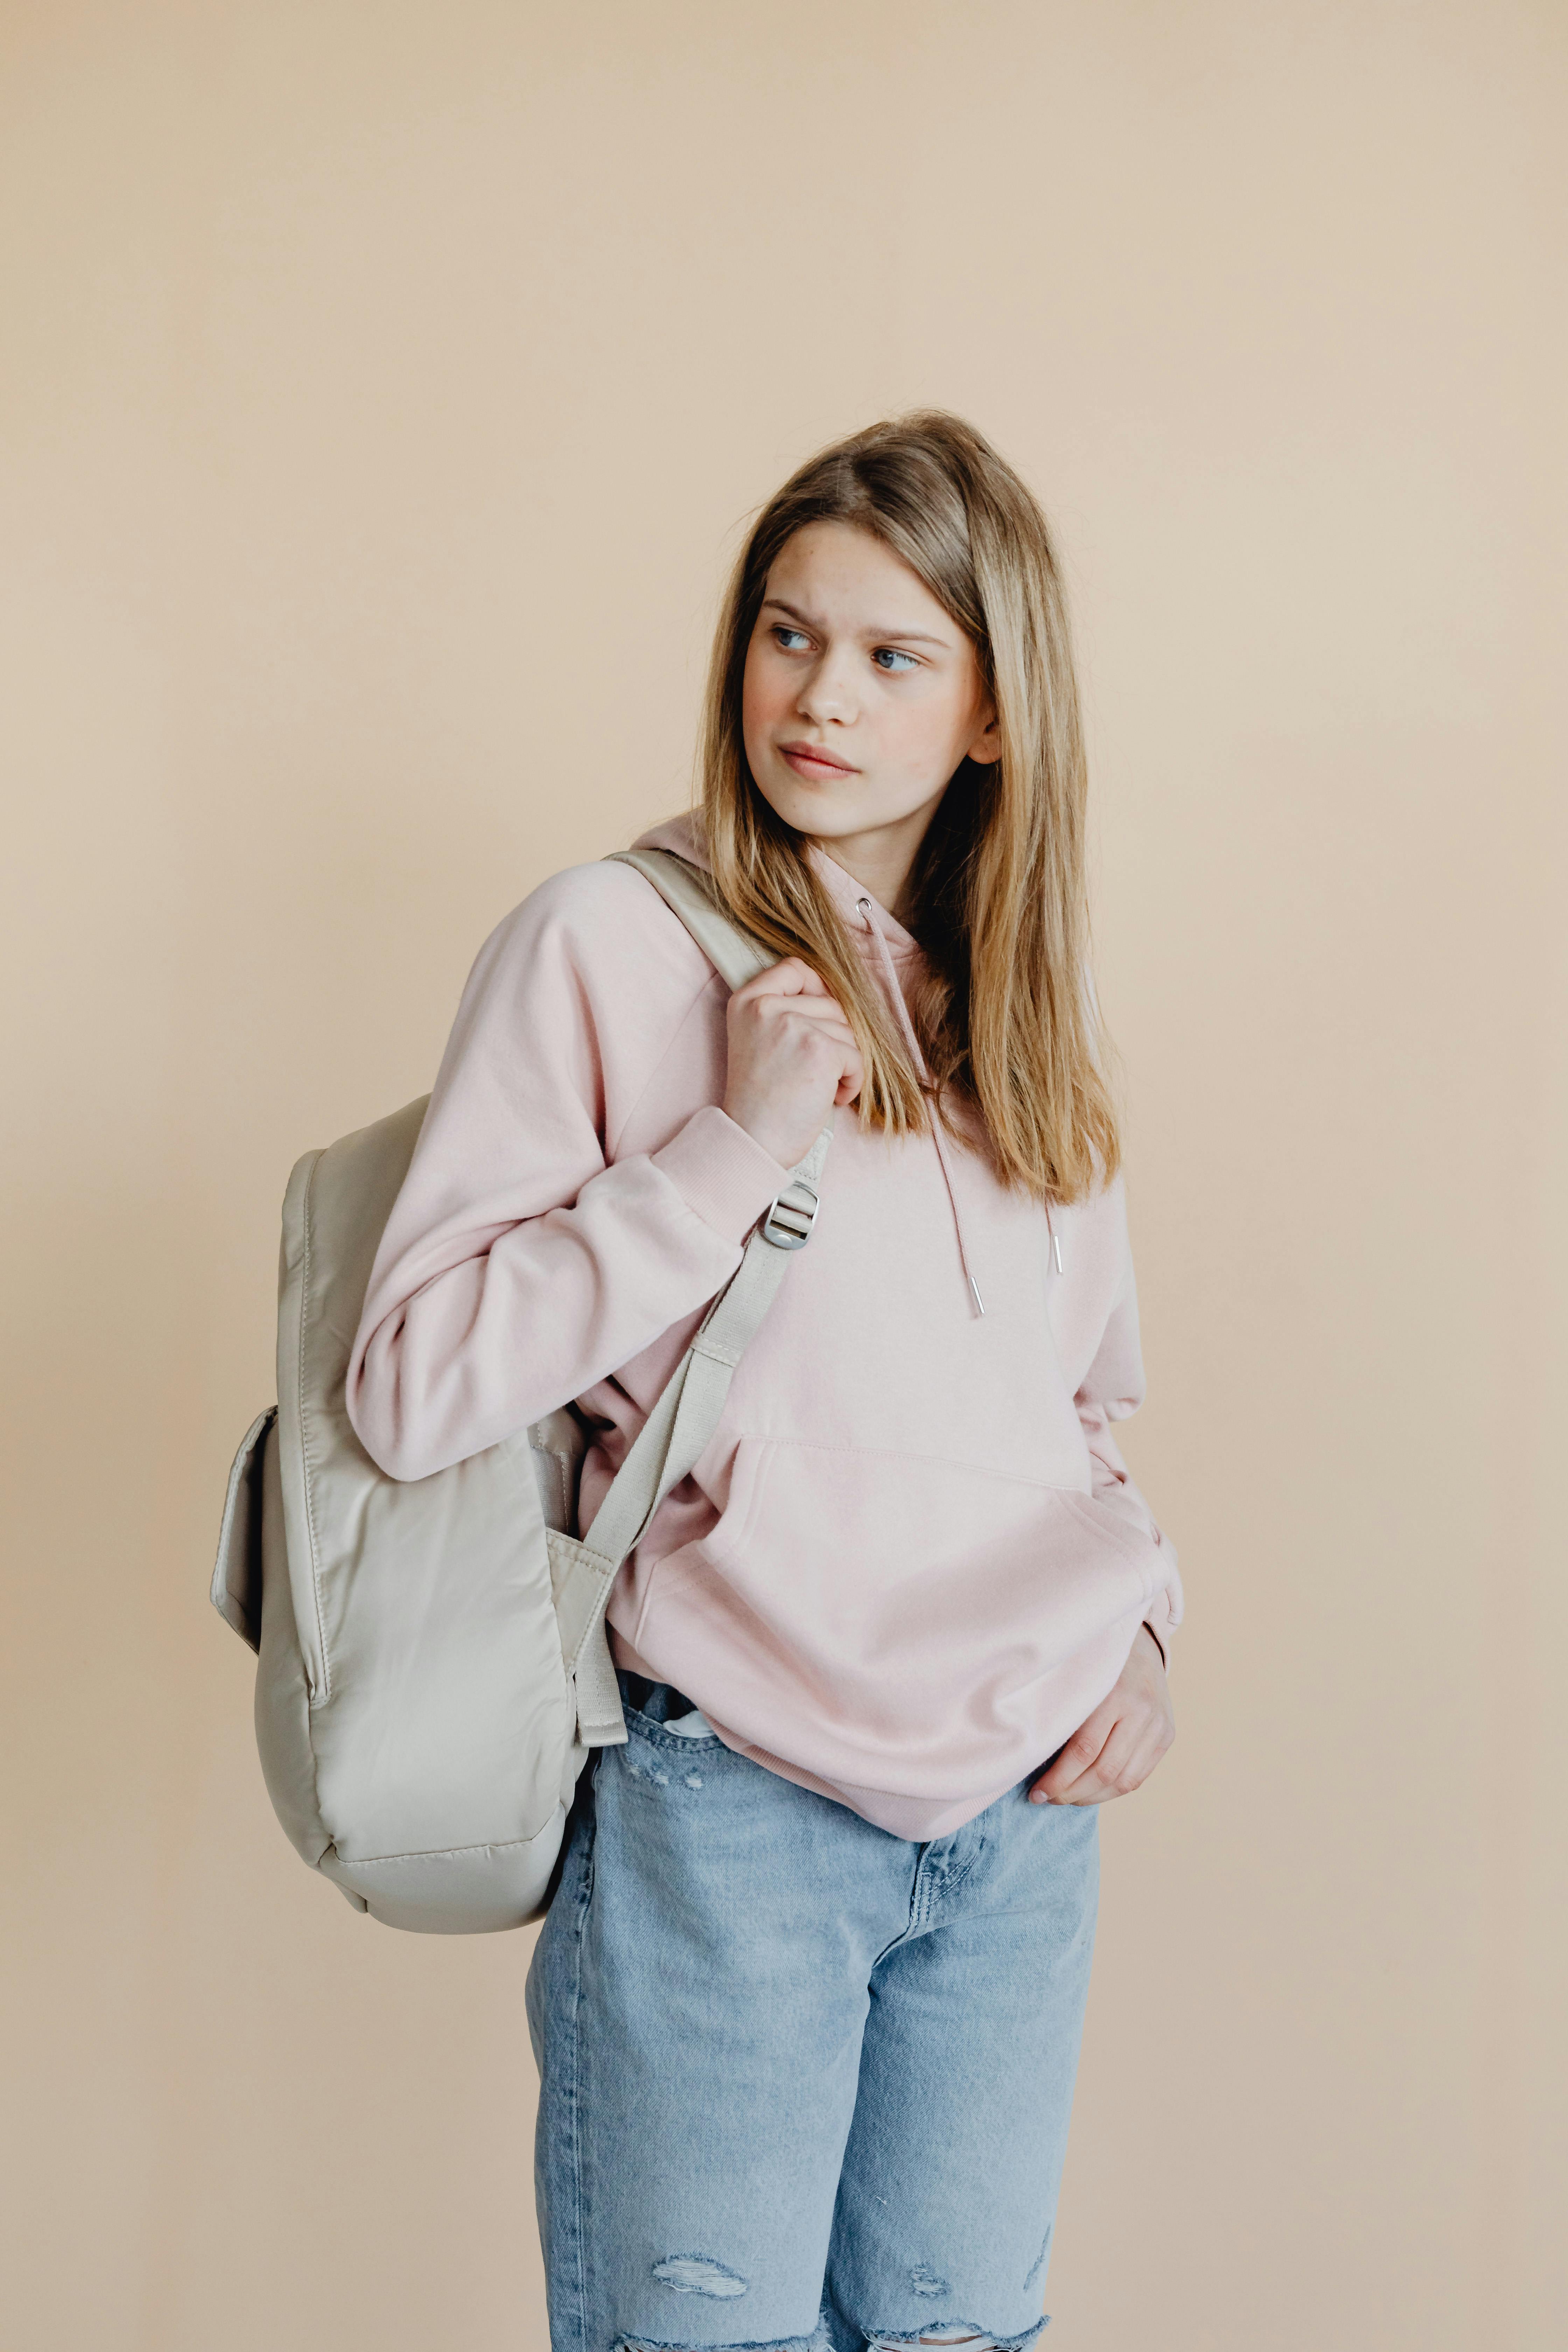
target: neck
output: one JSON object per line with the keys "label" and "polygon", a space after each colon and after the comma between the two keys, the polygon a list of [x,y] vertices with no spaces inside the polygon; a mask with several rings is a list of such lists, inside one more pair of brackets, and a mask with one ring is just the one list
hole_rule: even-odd
{"label": "neck", "polygon": [[910,882],[918,854],[942,797],[939,793],[933,800],[895,823],[833,838],[812,836],[816,845],[877,900],[896,920],[906,924],[912,910]]}

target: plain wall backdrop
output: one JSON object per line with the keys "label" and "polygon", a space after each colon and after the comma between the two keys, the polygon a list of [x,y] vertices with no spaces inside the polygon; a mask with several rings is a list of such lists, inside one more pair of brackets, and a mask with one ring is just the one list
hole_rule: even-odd
{"label": "plain wall backdrop", "polygon": [[1048,2304],[1058,2352],[1537,2352],[1562,2340],[1564,1594],[1563,741],[1547,657],[1562,626],[1562,332],[1547,255],[1561,195],[1566,15],[1559,0],[1060,0],[537,3],[533,0],[58,0],[0,17],[0,631],[5,796],[4,1885],[11,2055],[3,2338],[8,2352],[539,2352],[546,2342],[530,2189],[533,2085],[521,2000],[530,1938],[418,1939],[374,1927],[300,1866],[269,1813],[251,1742],[249,1657],[206,1606],[205,1583],[232,1448],[271,1397],[277,1213],[295,1157],[426,1089],[479,942],[544,875],[615,846],[688,798],[693,718],[720,579],[748,513],[810,448],[882,413],[934,402],[973,416],[1041,491],[1070,576],[1091,730],[1100,992],[1125,1060],[1131,1201],[1152,1391],[1127,1444],[1187,1572],[1175,1748],[1143,1793],[1107,1809],[1100,1948]]}

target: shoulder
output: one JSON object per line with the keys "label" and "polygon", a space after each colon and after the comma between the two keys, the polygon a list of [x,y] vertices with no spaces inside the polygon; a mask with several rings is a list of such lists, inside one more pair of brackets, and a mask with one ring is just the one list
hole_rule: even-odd
{"label": "shoulder", "polygon": [[651,884],[634,866],[606,856],[570,866],[543,880],[502,919],[492,937],[527,935],[546,930],[563,939],[583,938],[598,940],[628,929],[655,939],[668,929],[693,944]]}
{"label": "shoulder", "polygon": [[610,1117],[616,1105],[634,1098],[690,1020],[712,1017],[722,1029],[724,984],[680,921],[644,877],[625,864],[600,860],[566,868],[544,881],[497,924],[473,962],[451,1032],[447,1061],[513,1073],[517,1085],[537,1089],[550,1070],[568,1078],[584,1100],[596,1099]]}
{"label": "shoulder", "polygon": [[1112,1237],[1123,1250],[1128,1244],[1127,1197],[1124,1172],[1120,1166],[1109,1179],[1100,1176],[1086,1196],[1082,1205],[1086,1223],[1108,1237]]}
{"label": "shoulder", "polygon": [[717,978],[707,958],[651,884],[633,867],[606,858],[568,867],[540,884],[496,926],[476,958],[475,974],[539,983],[552,977],[567,981],[591,1001],[624,998],[629,991],[648,992],[667,1000],[672,992],[689,1002]]}
{"label": "shoulder", "polygon": [[432,1099],[432,1118],[458,1097],[502,1101],[510,1117],[526,1106],[536,1125],[565,1093],[590,1108],[598,1126],[614,1129],[690,1021],[723,1025],[723,983],[678,918],[635,868],[597,860],[551,876],[495,925],[472,963],[452,1024]]}

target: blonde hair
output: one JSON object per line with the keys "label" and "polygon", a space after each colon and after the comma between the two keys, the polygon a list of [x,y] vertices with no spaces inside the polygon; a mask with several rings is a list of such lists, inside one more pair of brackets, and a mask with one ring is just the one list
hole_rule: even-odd
{"label": "blonde hair", "polygon": [[1001,759],[992,766],[963,761],[937,809],[911,876],[911,929],[930,970],[910,1007],[944,1127],[963,1097],[978,1109],[994,1170],[1007,1187],[1068,1202],[1114,1173],[1121,1158],[1115,1112],[1104,1075],[1108,1052],[1089,980],[1085,856],[1086,763],[1064,593],[1046,520],[1029,488],[970,425],[944,412],[925,411],[872,425],[809,458],[763,508],[733,569],[713,646],[700,753],[700,816],[717,890],[734,918],[774,950],[811,964],[846,1011],[864,1058],[861,1120],[896,1135],[923,1131],[930,1111],[920,1076],[836,908],[804,853],[802,837],[775,815],[750,776],[742,731],[742,691],[746,658],[772,564],[792,535],[807,524],[832,520],[873,533],[908,565],[972,641],[1000,723]]}

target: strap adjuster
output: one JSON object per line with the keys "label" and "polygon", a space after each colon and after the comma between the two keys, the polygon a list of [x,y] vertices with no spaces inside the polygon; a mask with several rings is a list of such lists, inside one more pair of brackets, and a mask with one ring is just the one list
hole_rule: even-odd
{"label": "strap adjuster", "polygon": [[776,1248],[793,1251],[804,1247],[809,1240],[818,1208],[818,1193],[803,1180],[797,1179],[776,1196],[761,1224],[762,1237]]}

